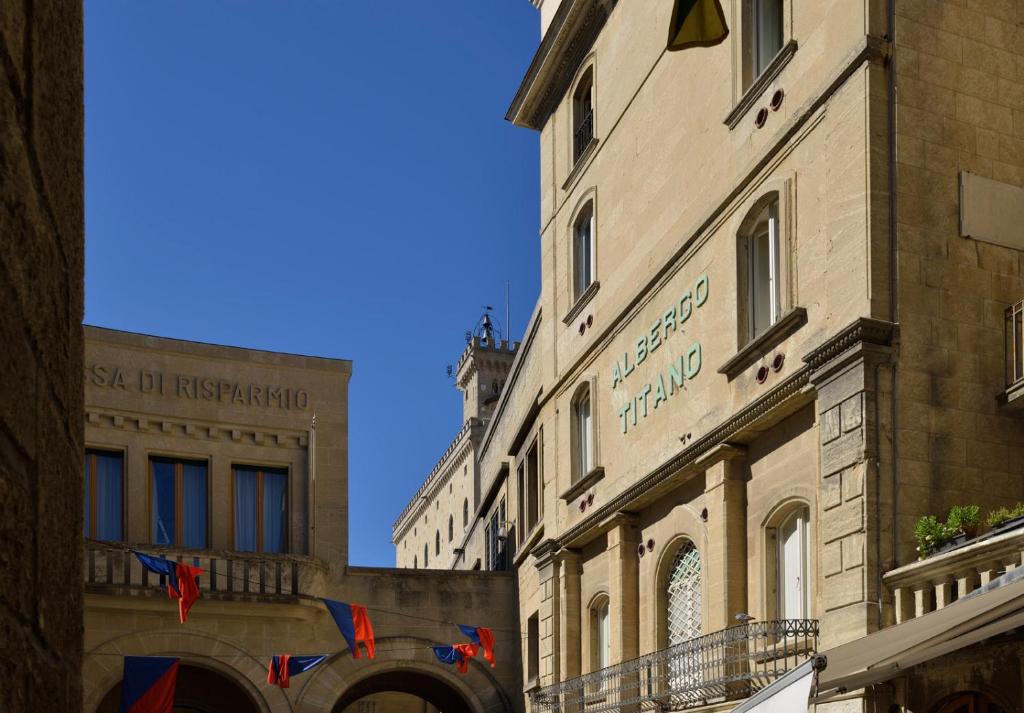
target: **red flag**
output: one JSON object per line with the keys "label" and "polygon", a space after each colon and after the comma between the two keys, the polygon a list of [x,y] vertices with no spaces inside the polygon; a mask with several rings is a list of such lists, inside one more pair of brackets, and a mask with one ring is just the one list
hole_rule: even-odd
{"label": "red flag", "polygon": [[457,670],[461,673],[467,673],[468,669],[469,660],[475,656],[479,648],[476,644],[468,643],[462,643],[458,644],[453,644],[452,648],[461,655],[455,662]]}
{"label": "red flag", "polygon": [[168,593],[170,598],[178,598],[180,623],[185,623],[190,609],[200,595],[196,578],[204,572],[202,568],[190,566],[179,562],[176,566],[177,584],[177,591],[168,583]]}
{"label": "red flag", "polygon": [[[351,604],[352,619],[356,642],[362,641],[366,649],[368,658],[373,659],[375,656],[375,640],[372,625],[364,605]],[[357,646],[354,652],[356,658],[359,658],[359,650]]]}

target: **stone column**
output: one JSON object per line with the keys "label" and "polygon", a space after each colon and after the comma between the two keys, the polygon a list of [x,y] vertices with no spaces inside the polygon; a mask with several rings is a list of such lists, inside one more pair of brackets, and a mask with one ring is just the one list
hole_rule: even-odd
{"label": "stone column", "polygon": [[580,565],[579,554],[576,550],[563,549],[558,554],[560,592],[559,596],[560,612],[560,621],[559,641],[560,645],[559,658],[560,663],[559,680],[563,681],[581,675],[581,608]]}
{"label": "stone column", "polygon": [[535,566],[538,570],[541,598],[538,615],[539,639],[539,659],[538,674],[541,686],[547,686],[556,683],[559,672],[560,638],[560,594],[558,544],[552,540],[547,540],[538,545],[535,550]]}
{"label": "stone column", "polygon": [[612,664],[635,658],[639,651],[639,581],[637,547],[640,540],[636,515],[620,511],[601,524],[607,531],[607,554],[609,561],[609,625],[611,641],[610,659]]}
{"label": "stone column", "polygon": [[736,624],[735,614],[747,611],[747,560],[745,450],[724,444],[713,449],[696,464],[705,469],[705,501],[708,512],[706,531],[708,548],[705,554],[707,591],[706,622],[709,632],[717,631]]}

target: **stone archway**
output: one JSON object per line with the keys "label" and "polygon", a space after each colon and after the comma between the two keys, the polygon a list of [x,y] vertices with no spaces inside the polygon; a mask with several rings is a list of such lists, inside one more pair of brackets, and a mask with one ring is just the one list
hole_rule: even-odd
{"label": "stone archway", "polygon": [[298,713],[340,713],[351,704],[373,694],[386,693],[414,696],[447,713],[473,713],[496,712],[511,713],[514,709],[487,665],[477,658],[472,661],[466,674],[458,674],[453,667],[438,663],[429,647],[433,642],[415,637],[387,637],[376,641],[376,658],[371,661],[364,658],[355,659],[346,651],[332,657],[330,661],[312,670],[298,695],[294,710]]}
{"label": "stone archway", "polygon": [[[235,681],[223,674],[204,667],[185,663],[181,663],[179,668],[174,701],[173,713],[259,713],[259,708],[246,691]],[[119,681],[106,694],[96,709],[96,713],[119,713],[121,697],[121,686]]]}

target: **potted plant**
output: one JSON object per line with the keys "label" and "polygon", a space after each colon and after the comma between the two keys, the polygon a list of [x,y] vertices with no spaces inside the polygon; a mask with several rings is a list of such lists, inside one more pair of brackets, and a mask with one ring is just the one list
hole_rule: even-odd
{"label": "potted plant", "polygon": [[947,517],[947,524],[952,531],[969,539],[977,535],[980,524],[980,507],[977,505],[959,505],[951,507]]}
{"label": "potted plant", "polygon": [[919,559],[923,559],[934,553],[952,538],[952,534],[946,524],[940,521],[933,514],[920,517],[915,524],[914,533]]}
{"label": "potted plant", "polygon": [[991,534],[998,534],[1012,530],[1024,524],[1024,503],[1019,503],[1014,506],[1009,508],[1005,507],[1001,507],[989,513],[986,521],[991,529]]}

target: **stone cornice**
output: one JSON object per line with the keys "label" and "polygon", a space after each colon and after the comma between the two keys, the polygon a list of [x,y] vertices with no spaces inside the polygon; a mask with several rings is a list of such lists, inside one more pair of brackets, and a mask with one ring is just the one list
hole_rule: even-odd
{"label": "stone cornice", "polygon": [[133,413],[122,413],[87,407],[85,411],[85,422],[89,427],[104,428],[193,439],[242,442],[258,446],[294,449],[308,447],[310,431],[284,428],[259,428],[251,426],[218,423],[152,415],[141,415]]}
{"label": "stone cornice", "polygon": [[856,345],[863,343],[885,346],[890,346],[896,333],[896,325],[887,321],[865,317],[856,320],[804,356],[803,361],[811,368],[817,370],[824,366],[833,359]]}
{"label": "stone cornice", "polygon": [[618,0],[563,0],[534,57],[504,118],[518,126],[540,130],[571,84],[576,70],[592,46]]}

